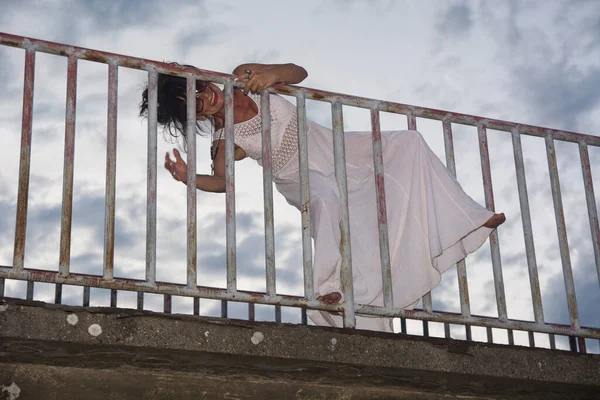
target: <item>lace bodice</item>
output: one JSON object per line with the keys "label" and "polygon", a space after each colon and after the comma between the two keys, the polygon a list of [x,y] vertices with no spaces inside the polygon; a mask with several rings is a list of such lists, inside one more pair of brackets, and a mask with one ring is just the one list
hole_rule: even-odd
{"label": "lace bodice", "polygon": [[[271,133],[271,142],[273,174],[277,174],[293,157],[296,153],[298,149],[297,120],[296,107],[292,104],[280,96],[272,94],[270,98]],[[248,157],[254,159],[262,166],[261,106],[260,95],[250,94],[247,95],[257,104],[259,114],[247,121],[240,123],[234,125],[234,140],[235,144],[243,149]],[[213,133],[212,142],[224,137],[221,130]]]}

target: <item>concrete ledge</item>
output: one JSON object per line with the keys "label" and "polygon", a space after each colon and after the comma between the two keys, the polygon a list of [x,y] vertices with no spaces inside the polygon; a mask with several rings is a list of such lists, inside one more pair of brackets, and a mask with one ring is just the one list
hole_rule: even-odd
{"label": "concrete ledge", "polygon": [[329,398],[428,399],[468,397],[475,399],[510,398],[587,399],[600,390],[600,356],[575,354],[565,352],[358,331],[165,314],[118,309],[70,307],[6,298],[0,310],[0,399],[4,400],[2,390],[15,382],[23,393],[45,393],[47,399],[77,398],[153,399],[182,398],[297,399]]}

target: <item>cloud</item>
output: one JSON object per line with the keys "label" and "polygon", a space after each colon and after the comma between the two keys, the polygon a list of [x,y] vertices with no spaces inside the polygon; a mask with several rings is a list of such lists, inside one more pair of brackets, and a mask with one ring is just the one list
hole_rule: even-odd
{"label": "cloud", "polygon": [[512,71],[514,81],[512,91],[515,97],[529,105],[530,109],[544,125],[570,130],[579,129],[579,120],[581,116],[591,111],[600,105],[600,66],[583,70],[578,66],[570,64],[565,55],[560,61],[554,62],[549,60],[543,63],[517,66]]}
{"label": "cloud", "polygon": [[474,23],[471,8],[464,2],[455,4],[447,8],[439,18],[436,28],[441,35],[448,37],[459,37],[467,35],[470,31]]}

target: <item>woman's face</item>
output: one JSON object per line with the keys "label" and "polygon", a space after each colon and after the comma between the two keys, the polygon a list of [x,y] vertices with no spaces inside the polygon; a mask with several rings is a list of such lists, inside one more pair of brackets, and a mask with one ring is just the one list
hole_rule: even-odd
{"label": "woman's face", "polygon": [[202,89],[197,90],[196,97],[196,106],[198,119],[203,120],[208,116],[211,116],[216,114],[224,108],[224,94],[222,90],[213,83],[207,83],[207,85]]}

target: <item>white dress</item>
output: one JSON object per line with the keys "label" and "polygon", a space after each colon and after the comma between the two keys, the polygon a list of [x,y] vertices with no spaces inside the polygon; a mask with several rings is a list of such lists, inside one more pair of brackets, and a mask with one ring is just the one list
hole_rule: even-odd
{"label": "white dress", "polygon": [[[418,131],[382,132],[382,141],[394,307],[412,309],[420,298],[440,282],[442,273],[482,245],[493,230],[482,226],[494,213],[484,208],[468,196],[428,146]],[[354,298],[356,304],[383,305],[383,298],[371,132],[345,132],[345,138]],[[339,247],[341,214],[334,165],[332,131],[310,120],[308,126],[308,149],[311,219],[312,236],[314,240],[314,286],[316,296],[336,292],[342,293],[340,279],[341,253]],[[300,209],[300,190],[297,135],[296,107],[279,96],[270,95],[272,141],[273,175],[277,190],[285,197],[288,203]],[[260,106],[260,96],[249,94],[260,108],[257,116],[246,122],[235,125],[235,143],[262,166]],[[357,328],[391,331],[390,319],[357,316]],[[341,316],[314,310],[307,313],[316,325],[343,327]],[[218,132],[212,138],[217,140]]]}

